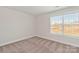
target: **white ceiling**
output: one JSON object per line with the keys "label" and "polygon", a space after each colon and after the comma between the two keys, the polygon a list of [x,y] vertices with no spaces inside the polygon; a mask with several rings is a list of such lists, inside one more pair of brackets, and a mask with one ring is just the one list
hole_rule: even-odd
{"label": "white ceiling", "polygon": [[27,13],[34,15],[37,15],[50,12],[53,11],[65,8],[68,6],[7,6],[7,8],[15,10],[22,12]]}

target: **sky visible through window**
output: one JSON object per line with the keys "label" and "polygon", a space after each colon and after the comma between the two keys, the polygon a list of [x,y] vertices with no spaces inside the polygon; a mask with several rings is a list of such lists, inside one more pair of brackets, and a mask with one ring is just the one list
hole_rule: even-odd
{"label": "sky visible through window", "polygon": [[[73,24],[71,23],[76,24],[78,24],[79,22],[78,18],[78,14],[68,14],[70,15],[58,16],[51,17],[51,24],[61,24],[62,22],[62,20],[66,21],[63,23],[65,24]],[[64,19],[61,18],[63,17]]]}
{"label": "sky visible through window", "polygon": [[69,15],[64,15],[64,24],[76,24],[78,21],[78,15],[76,14],[71,14]]}
{"label": "sky visible through window", "polygon": [[53,16],[55,17],[51,17],[51,24],[61,24],[62,22],[62,16]]}

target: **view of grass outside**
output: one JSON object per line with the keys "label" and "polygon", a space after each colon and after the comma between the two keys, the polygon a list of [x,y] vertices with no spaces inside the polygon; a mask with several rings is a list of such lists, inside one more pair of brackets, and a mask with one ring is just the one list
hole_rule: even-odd
{"label": "view of grass outside", "polygon": [[[51,32],[54,32],[57,33],[60,32],[60,33],[63,32],[65,35],[79,36],[79,20],[78,20],[78,14],[69,14],[69,15],[65,15],[61,17],[61,16],[56,16],[51,18]],[[62,17],[64,17],[62,18]],[[63,18],[64,18],[64,19]],[[64,21],[63,21],[64,20]],[[62,22],[63,22],[63,23]],[[62,25],[63,25],[63,26]],[[63,29],[63,30],[62,29]]]}
{"label": "view of grass outside", "polygon": [[76,24],[74,25],[64,25],[64,34],[70,35],[79,36],[79,23],[78,25]]}

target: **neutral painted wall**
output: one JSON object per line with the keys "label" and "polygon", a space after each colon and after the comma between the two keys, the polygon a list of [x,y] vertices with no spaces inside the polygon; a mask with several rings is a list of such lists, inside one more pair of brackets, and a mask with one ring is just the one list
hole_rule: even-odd
{"label": "neutral painted wall", "polygon": [[0,7],[0,44],[9,43],[7,42],[17,41],[18,39],[22,39],[34,36],[35,30],[34,25],[35,27],[35,18],[34,20],[35,17],[31,15],[23,13],[13,10],[3,7]]}
{"label": "neutral painted wall", "polygon": [[37,34],[38,32],[37,36],[49,39],[53,40],[67,44],[69,44],[74,45],[79,47],[79,38],[73,38],[66,36],[59,35],[51,33],[50,32],[50,16],[61,15],[69,13],[72,13],[79,12],[79,7],[71,7],[70,9],[70,7],[67,9],[65,9],[53,12],[47,14],[39,15],[37,18]]}
{"label": "neutral painted wall", "polygon": [[22,39],[34,36],[36,35],[37,36],[42,37],[53,40],[58,41],[64,43],[71,44],[72,45],[79,46],[79,39],[77,39],[66,37],[59,35],[57,35],[50,33],[50,16],[56,15],[60,14],[58,15],[62,14],[60,15],[74,12],[79,12],[79,7],[73,7],[66,9],[60,10],[55,12],[51,12],[43,15],[35,16],[37,17],[24,13],[14,10],[8,9],[9,8],[0,7],[0,45],[3,44],[14,41],[19,41],[17,40]]}

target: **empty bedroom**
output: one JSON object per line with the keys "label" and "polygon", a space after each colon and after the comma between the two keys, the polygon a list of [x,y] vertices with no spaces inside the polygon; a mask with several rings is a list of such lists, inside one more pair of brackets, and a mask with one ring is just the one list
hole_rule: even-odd
{"label": "empty bedroom", "polygon": [[79,6],[0,6],[0,53],[79,53]]}

